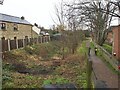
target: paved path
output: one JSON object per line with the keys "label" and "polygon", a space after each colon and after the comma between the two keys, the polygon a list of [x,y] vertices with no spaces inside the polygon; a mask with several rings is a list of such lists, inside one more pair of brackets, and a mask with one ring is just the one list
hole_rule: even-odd
{"label": "paved path", "polygon": [[97,80],[105,82],[108,88],[118,88],[118,75],[113,73],[105,64],[105,63],[96,56],[95,55],[94,51],[91,49],[90,54],[90,59],[91,59],[93,63],[93,67],[92,65],[94,71],[97,78]]}

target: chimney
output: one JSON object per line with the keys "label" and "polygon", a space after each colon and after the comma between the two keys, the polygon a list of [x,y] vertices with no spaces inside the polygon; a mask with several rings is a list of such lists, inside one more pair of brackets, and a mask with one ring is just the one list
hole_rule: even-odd
{"label": "chimney", "polygon": [[23,16],[20,18],[23,20],[26,18]]}

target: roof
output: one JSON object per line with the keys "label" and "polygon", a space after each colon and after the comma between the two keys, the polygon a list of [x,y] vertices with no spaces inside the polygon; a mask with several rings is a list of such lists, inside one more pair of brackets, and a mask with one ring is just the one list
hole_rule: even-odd
{"label": "roof", "polygon": [[39,36],[41,29],[37,28],[39,27],[34,26],[33,25],[32,30],[38,34]]}
{"label": "roof", "polygon": [[31,23],[30,23],[24,19],[22,19],[19,17],[8,15],[0,13],[0,21],[11,22],[15,23],[26,24],[31,25]]}

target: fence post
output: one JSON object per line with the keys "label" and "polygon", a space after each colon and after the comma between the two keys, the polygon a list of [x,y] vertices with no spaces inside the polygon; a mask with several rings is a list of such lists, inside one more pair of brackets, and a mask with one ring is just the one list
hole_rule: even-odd
{"label": "fence post", "polygon": [[24,39],[23,38],[23,48],[25,45]]}
{"label": "fence post", "polygon": [[8,39],[8,51],[12,50],[10,48],[10,39]]}
{"label": "fence post", "polygon": [[87,61],[87,88],[91,89],[92,87],[91,88],[92,84],[91,81],[92,69],[92,62],[89,58]]}
{"label": "fence post", "polygon": [[28,45],[30,45],[30,38],[28,38]]}
{"label": "fence post", "polygon": [[16,46],[18,50],[18,39],[16,39]]}
{"label": "fence post", "polygon": [[42,42],[42,36],[40,38],[41,40],[41,44]]}
{"label": "fence post", "polygon": [[39,38],[37,36],[37,45],[39,42]]}
{"label": "fence post", "polygon": [[50,41],[50,34],[48,37],[48,41]]}
{"label": "fence post", "polygon": [[45,36],[43,36],[43,44],[45,41]]}

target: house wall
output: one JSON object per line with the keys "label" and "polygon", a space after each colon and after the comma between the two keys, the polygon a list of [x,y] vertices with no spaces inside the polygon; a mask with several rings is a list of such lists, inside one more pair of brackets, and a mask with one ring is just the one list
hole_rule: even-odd
{"label": "house wall", "polygon": [[119,61],[120,59],[120,24],[119,26],[113,27],[113,36],[114,40],[113,45],[113,53],[116,53],[116,57]]}
{"label": "house wall", "polygon": [[[14,23],[6,22],[5,21],[6,25],[6,30],[0,30],[1,36],[0,34],[0,39],[3,37],[5,37],[5,39],[14,39],[15,36],[17,39],[24,39],[26,35],[27,37],[28,35],[28,38],[32,37],[32,25],[18,24],[17,23],[18,27],[18,30],[16,31],[14,31]],[[3,21],[2,23],[4,23]]]}
{"label": "house wall", "polygon": [[38,38],[39,35],[34,31],[32,29],[32,37],[34,38]]}

